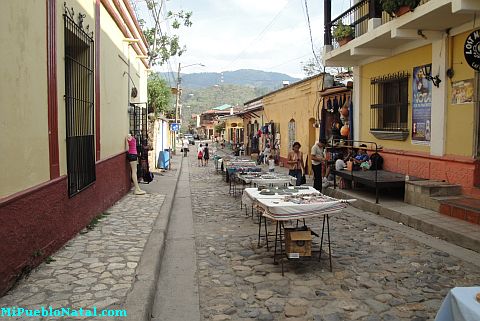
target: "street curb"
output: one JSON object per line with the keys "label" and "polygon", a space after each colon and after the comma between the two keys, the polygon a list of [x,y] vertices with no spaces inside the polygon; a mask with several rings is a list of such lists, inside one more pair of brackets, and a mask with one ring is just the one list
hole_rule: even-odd
{"label": "street curb", "polygon": [[[423,215],[418,215],[405,213],[395,209],[386,207],[364,199],[357,198],[357,200],[351,204],[353,207],[370,212],[410,227],[422,232],[439,238],[464,248],[478,252],[480,248],[480,239],[467,236],[466,231],[454,230],[451,223],[462,224],[465,222],[457,222],[457,220],[425,209],[425,212],[431,212],[431,214]],[[351,199],[353,196],[338,189],[328,188],[323,188],[323,194],[336,198],[343,199]]]}
{"label": "street curb", "polygon": [[131,289],[127,296],[124,308],[127,312],[128,316],[120,319],[124,321],[149,321],[151,318],[152,308],[156,293],[156,288],[159,276],[163,254],[165,249],[166,237],[174,200],[179,180],[182,170],[184,157],[181,157],[178,170],[175,176],[173,189],[169,189],[170,193],[167,194],[156,219],[152,230],[148,238],[135,274],[135,280]]}

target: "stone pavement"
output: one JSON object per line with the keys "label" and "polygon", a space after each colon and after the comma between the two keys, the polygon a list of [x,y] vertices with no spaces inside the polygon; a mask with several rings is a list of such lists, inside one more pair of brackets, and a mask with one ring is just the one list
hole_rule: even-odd
{"label": "stone pavement", "polygon": [[[129,193],[103,214],[96,224],[82,231],[51,257],[51,262],[42,263],[26,278],[20,281],[15,288],[0,299],[0,307],[22,307],[26,309],[47,308],[79,308],[90,309],[95,306],[99,312],[103,308],[114,309],[126,309],[130,316],[133,309],[142,311],[146,307],[126,305],[137,283],[141,281],[145,274],[153,274],[155,279],[158,272],[150,270],[153,265],[145,256],[145,252],[159,261],[162,243],[155,245],[157,255],[151,255],[152,246],[146,249],[149,239],[156,237],[152,230],[159,234],[155,229],[159,216],[169,215],[161,210],[169,207],[168,203],[164,205],[166,198],[173,199],[174,188],[178,175],[181,158],[176,156],[173,161],[174,170],[156,174],[155,181],[148,185],[141,184],[141,188],[146,190],[149,194],[138,196]],[[151,279],[147,285],[143,284],[141,291],[136,291],[137,295],[150,299],[150,305],[153,299],[152,295],[144,292],[155,285],[155,280]],[[171,185],[161,194],[159,186],[165,181],[174,181]],[[42,320],[46,318],[13,317],[12,320]],[[105,316],[102,320],[114,319]],[[162,228],[166,229],[167,219]],[[88,320],[98,320],[93,317]]]}
{"label": "stone pavement", "polygon": [[[287,320],[291,321],[310,320],[323,320],[327,321],[346,320],[390,321],[401,320],[433,320],[443,298],[452,287],[480,285],[480,254],[460,248],[384,218],[349,206],[342,214],[332,216],[330,220],[332,240],[333,262],[333,274],[328,269],[327,260],[323,259],[320,265],[317,261],[285,261],[285,277],[281,276],[281,266],[273,264],[272,251],[267,252],[265,247],[257,247],[258,226],[240,210],[240,200],[228,195],[228,187],[222,176],[214,172],[213,163],[208,167],[198,167],[194,158],[190,156],[190,177],[196,244],[201,320]],[[307,222],[310,227],[318,232],[321,227],[322,219],[312,219]],[[275,228],[270,224],[269,232]]]}

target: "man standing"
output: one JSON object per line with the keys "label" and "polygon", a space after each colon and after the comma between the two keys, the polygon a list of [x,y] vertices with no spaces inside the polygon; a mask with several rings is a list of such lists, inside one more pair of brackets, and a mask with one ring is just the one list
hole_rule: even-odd
{"label": "man standing", "polygon": [[313,186],[316,190],[321,191],[322,189],[322,163],[324,160],[324,153],[325,141],[321,140],[323,141],[317,141],[313,146],[311,149],[312,169],[314,173],[314,186]]}

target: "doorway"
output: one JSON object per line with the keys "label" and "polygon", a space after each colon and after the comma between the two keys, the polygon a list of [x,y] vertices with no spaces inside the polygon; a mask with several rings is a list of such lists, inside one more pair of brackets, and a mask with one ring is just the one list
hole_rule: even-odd
{"label": "doorway", "polygon": [[308,162],[308,172],[311,176],[313,174],[311,166],[312,166],[311,161],[311,152],[310,154],[311,149],[317,140],[318,135],[316,133],[315,123],[315,119],[310,117],[309,122],[309,129],[308,144],[307,148]]}

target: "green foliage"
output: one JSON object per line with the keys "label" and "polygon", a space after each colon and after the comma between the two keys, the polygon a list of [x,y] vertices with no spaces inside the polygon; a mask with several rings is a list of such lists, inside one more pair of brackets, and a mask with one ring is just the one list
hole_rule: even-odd
{"label": "green foliage", "polygon": [[420,1],[421,0],[379,0],[382,6],[382,9],[391,15],[393,15],[400,7],[405,6],[411,6],[409,7],[413,9],[415,8],[419,5]]}
{"label": "green foliage", "polygon": [[341,22],[343,21],[339,21],[337,25],[334,29],[332,34],[335,39],[343,39],[349,37],[353,37],[354,35],[354,28],[349,25],[345,25]]}
{"label": "green foliage", "polygon": [[222,122],[214,126],[214,129],[215,133],[221,133],[224,129],[225,131],[225,122]]}
{"label": "green foliage", "polygon": [[224,85],[214,86],[206,88],[196,89],[184,89],[182,94],[181,103],[183,107],[182,113],[183,121],[188,123],[192,114],[199,114],[205,111],[224,104],[229,104],[233,106],[240,105],[257,97],[262,96],[271,91],[266,88],[257,88],[249,86],[244,86],[228,84]]}
{"label": "green foliage", "polygon": [[155,114],[156,115],[169,109],[172,100],[172,96],[170,88],[165,80],[161,78],[158,74],[151,74],[148,79],[147,89],[148,93],[148,103],[149,107],[153,109]]}
{"label": "green foliage", "polygon": [[[221,84],[231,84],[255,87],[256,88],[267,88],[274,90],[282,87],[282,81],[286,80],[292,83],[300,80],[299,78],[295,78],[283,73],[273,72],[267,72],[259,70],[241,69],[242,70],[231,71],[227,71],[220,73],[208,72],[185,74],[181,74],[182,83],[182,87],[191,89],[204,88]],[[176,74],[161,73],[163,76],[172,79],[176,79]]]}
{"label": "green foliage", "polygon": [[154,21],[154,26],[145,26],[145,22],[142,18],[140,22],[149,47],[149,63],[151,66],[156,65],[161,65],[167,61],[173,56],[180,56],[185,52],[186,47],[180,45],[179,38],[177,35],[167,35],[161,28],[162,22],[168,22],[175,31],[182,27],[190,27],[192,24],[191,20],[192,12],[182,10],[178,12],[169,11],[164,18],[162,15],[162,9],[163,1],[155,0],[144,0],[151,15]]}

